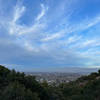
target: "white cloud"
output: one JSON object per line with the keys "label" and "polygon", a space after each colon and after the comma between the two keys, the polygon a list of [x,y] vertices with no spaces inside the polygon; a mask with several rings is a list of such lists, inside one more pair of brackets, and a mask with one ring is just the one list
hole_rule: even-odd
{"label": "white cloud", "polygon": [[99,14],[93,18],[85,19],[79,23],[74,26],[73,29],[75,31],[82,31],[90,28],[98,24],[99,22],[100,24],[100,14]]}
{"label": "white cloud", "polygon": [[23,26],[17,24],[17,20],[18,21],[21,16],[22,18],[23,13],[24,13],[26,8],[24,7],[26,6],[22,6],[22,7],[18,5],[16,5],[15,9],[14,7],[13,15],[13,19],[11,19],[11,21],[9,23],[9,33],[12,34],[16,34],[17,33],[18,34],[21,29],[22,31]]}
{"label": "white cloud", "polygon": [[26,41],[25,40],[24,47],[24,48],[28,50],[30,52],[34,52],[32,51],[36,52],[39,52],[39,50],[33,46],[30,44],[32,43],[30,43]]}
{"label": "white cloud", "polygon": [[42,4],[41,5],[41,9],[42,9],[40,14],[37,16],[36,21],[38,21],[45,15],[46,11],[48,8],[44,8],[46,7]]}
{"label": "white cloud", "polygon": [[[19,35],[27,34],[30,33],[34,34],[35,32],[36,34],[39,33],[44,27],[45,29],[46,24],[45,26],[45,22],[44,24],[38,23],[37,23],[33,24],[33,25],[29,27],[27,26],[23,26],[22,29],[19,30]],[[20,27],[19,26],[19,28],[20,28]]]}
{"label": "white cloud", "polygon": [[37,16],[35,20],[38,21],[42,18],[43,18],[46,13],[46,12],[48,9],[48,7],[45,7],[44,4],[41,4],[41,11],[39,15]]}
{"label": "white cloud", "polygon": [[[47,32],[47,33],[43,39],[40,40],[42,41],[46,41],[44,42],[48,41],[53,40],[55,39],[56,41],[56,39],[61,38],[67,35],[68,34],[72,33],[76,33],[78,30],[79,32],[90,28],[93,26],[94,26],[100,22],[100,16],[99,15],[95,17],[96,18],[86,20],[85,18],[85,20],[81,22],[76,24],[77,25],[69,24],[67,22],[67,26],[65,28],[59,29],[58,27],[58,32],[52,33],[54,32],[51,33]],[[60,23],[59,22],[59,24],[60,24]]]}
{"label": "white cloud", "polygon": [[100,23],[100,15],[98,15],[98,16],[91,20],[90,19],[90,24],[89,22],[86,26],[86,28],[89,28],[99,23]]}
{"label": "white cloud", "polygon": [[75,42],[81,39],[83,37],[81,36],[74,35],[74,36],[69,37],[66,42],[68,43],[66,44],[70,44]]}
{"label": "white cloud", "polygon": [[86,47],[90,47],[94,45],[95,45],[96,41],[97,40],[85,40],[80,46],[80,47],[85,48]]}
{"label": "white cloud", "polygon": [[100,40],[98,39],[92,39],[90,40],[86,40],[83,42],[82,43],[80,42],[78,47],[82,48],[86,48],[89,47],[87,48],[92,47],[100,46],[100,41],[99,43]]}
{"label": "white cloud", "polygon": [[26,7],[25,9],[25,6],[19,7],[17,4],[14,11],[15,12],[14,15],[13,23],[14,23],[22,16],[25,11]]}
{"label": "white cloud", "polygon": [[[17,35],[15,36],[19,35],[17,36],[25,34],[32,33],[32,34],[40,32],[40,30],[44,29],[46,25],[45,24],[45,23],[36,22],[30,26],[18,24],[17,21],[18,21],[21,16],[22,18],[22,16],[25,11],[26,7],[25,6],[19,7],[19,5],[16,5],[15,9],[13,13],[14,13],[13,19],[9,22],[9,33],[12,34]],[[43,9],[42,13],[39,15],[41,17],[38,17],[38,21],[42,16],[43,18],[44,12],[44,7],[45,6],[41,5]]]}
{"label": "white cloud", "polygon": [[56,33],[57,34],[47,35],[46,37],[40,40],[43,42],[46,42],[54,39],[61,38],[62,34]]}

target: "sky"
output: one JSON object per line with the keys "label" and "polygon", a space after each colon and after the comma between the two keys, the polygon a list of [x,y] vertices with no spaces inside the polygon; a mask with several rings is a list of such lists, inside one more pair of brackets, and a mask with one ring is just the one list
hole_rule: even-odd
{"label": "sky", "polygon": [[0,0],[0,64],[7,66],[9,68],[13,68],[17,70],[30,71],[39,71],[44,70],[48,71],[51,70],[55,70],[55,71],[62,68],[64,69],[76,67],[81,68],[100,68],[100,0]]}

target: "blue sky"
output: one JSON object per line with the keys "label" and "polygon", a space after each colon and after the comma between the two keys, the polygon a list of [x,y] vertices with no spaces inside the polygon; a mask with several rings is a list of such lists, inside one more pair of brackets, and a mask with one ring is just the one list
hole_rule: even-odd
{"label": "blue sky", "polygon": [[56,69],[76,67],[87,68],[100,68],[100,0],[5,0],[0,0],[0,64],[8,66],[10,68],[14,68],[18,70],[30,71],[34,70],[35,71],[47,70],[51,69],[56,71]]}

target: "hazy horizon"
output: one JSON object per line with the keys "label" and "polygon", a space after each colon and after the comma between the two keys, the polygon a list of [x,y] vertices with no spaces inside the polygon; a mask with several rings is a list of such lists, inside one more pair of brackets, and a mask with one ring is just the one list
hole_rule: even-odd
{"label": "hazy horizon", "polygon": [[60,73],[77,73],[86,74],[84,73],[88,74],[93,72],[97,72],[100,68],[89,68],[85,67],[87,68],[79,67],[53,67],[55,66],[45,68],[45,69],[40,68],[42,67],[37,67],[33,68],[35,67],[31,68],[31,71],[29,67],[26,68],[23,66],[24,67],[20,66],[9,65],[11,66],[3,65],[5,66],[12,70],[13,69],[17,71],[23,72],[27,73],[25,72],[34,72],[32,73],[36,72],[37,74],[37,72],[50,73],[57,73],[55,72]]}

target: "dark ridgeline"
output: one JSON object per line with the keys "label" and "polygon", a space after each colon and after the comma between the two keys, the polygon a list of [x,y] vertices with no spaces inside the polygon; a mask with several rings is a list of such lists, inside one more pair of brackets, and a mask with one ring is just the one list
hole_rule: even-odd
{"label": "dark ridgeline", "polygon": [[99,69],[98,73],[91,73],[90,75],[84,76],[83,76],[79,78],[75,81],[74,81],[67,83],[62,83],[57,86],[56,84],[49,85],[46,81],[45,81],[41,83],[37,82],[34,76],[29,75],[25,75],[24,73],[17,72],[14,70],[10,70],[1,65],[0,66],[0,100],[100,100],[100,71]]}

